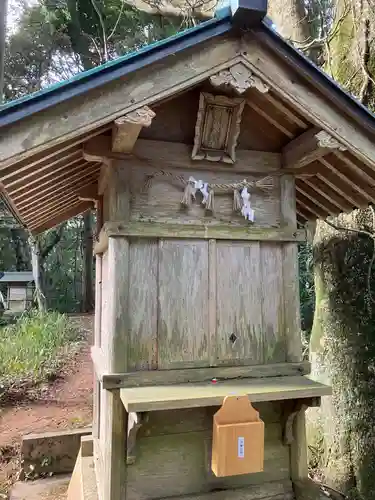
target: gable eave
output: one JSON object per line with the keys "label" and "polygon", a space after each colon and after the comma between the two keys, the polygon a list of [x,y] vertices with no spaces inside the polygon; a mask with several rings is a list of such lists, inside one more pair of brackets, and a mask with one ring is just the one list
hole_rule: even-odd
{"label": "gable eave", "polygon": [[232,28],[231,18],[229,9],[222,9],[215,18],[163,40],[147,46],[137,51],[114,60],[88,71],[79,74],[67,81],[62,82],[42,90],[8,103],[0,107],[0,128],[10,125],[29,116],[57,105],[73,98],[84,94],[113,81],[142,69],[171,55],[176,55],[189,48],[195,47],[208,40],[229,32]]}

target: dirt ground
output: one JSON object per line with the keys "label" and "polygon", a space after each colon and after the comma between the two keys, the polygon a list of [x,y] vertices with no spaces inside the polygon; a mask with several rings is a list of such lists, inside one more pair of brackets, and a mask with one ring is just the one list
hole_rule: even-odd
{"label": "dirt ground", "polygon": [[90,355],[90,348],[94,319],[93,315],[71,316],[71,320],[78,325],[86,339],[78,353],[70,359],[61,377],[54,382],[43,387],[35,400],[20,402],[0,409],[0,498],[6,498],[5,493],[9,485],[16,478],[19,465],[17,456],[20,443],[23,435],[60,429],[84,427],[91,424],[92,418],[92,398],[93,370]]}

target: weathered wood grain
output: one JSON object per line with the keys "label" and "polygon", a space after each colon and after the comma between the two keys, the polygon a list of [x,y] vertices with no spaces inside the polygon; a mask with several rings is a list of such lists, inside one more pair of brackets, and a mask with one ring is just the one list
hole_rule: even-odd
{"label": "weathered wood grain", "polygon": [[276,363],[286,361],[286,341],[284,323],[284,307],[282,267],[283,263],[282,254],[282,246],[274,244],[261,243],[260,255],[261,259],[260,265],[261,273],[262,303],[262,331],[264,338],[264,363]]}
{"label": "weathered wood grain", "polygon": [[208,318],[209,356],[210,366],[215,366],[217,357],[217,284],[217,247],[215,239],[210,239],[208,243],[208,309]]}
{"label": "weathered wood grain", "polygon": [[[283,289],[284,305],[284,327],[287,345],[287,361],[292,361],[297,362],[302,360],[302,346],[300,316],[299,283],[298,274],[298,249],[296,244],[288,243],[282,247],[283,257],[283,279],[284,285]],[[296,204],[295,181],[293,176],[285,175],[280,180],[282,225],[294,230],[297,226],[296,215]]]}
{"label": "weathered wood grain", "polygon": [[93,356],[94,364],[95,369],[102,382],[104,388],[108,389],[162,385],[171,385],[181,383],[192,383],[209,381],[215,378],[220,380],[243,379],[247,379],[301,375],[305,375],[309,374],[311,370],[310,363],[307,361],[295,363],[292,362],[286,363],[246,366],[224,366],[205,368],[196,368],[165,370],[142,371],[125,373],[111,373],[99,362],[97,367],[97,356]]}
{"label": "weathered wood grain", "polygon": [[322,128],[354,152],[357,157],[371,165],[375,165],[375,155],[373,145],[371,141],[355,122],[343,118],[339,111],[332,106],[332,102],[328,101],[317,92],[312,92],[308,87],[307,83],[300,78],[296,78],[291,69],[286,65],[281,64],[282,59],[273,54],[264,46],[263,41],[267,42],[263,36],[258,34],[256,38],[246,36],[246,48],[243,54],[244,60],[248,61],[250,68],[274,89],[283,99],[287,103],[317,126]]}
{"label": "weathered wood grain", "polygon": [[291,230],[280,228],[256,227],[248,225],[238,226],[233,226],[228,224],[212,225],[207,223],[195,224],[185,224],[167,223],[134,221],[129,223],[122,221],[118,221],[114,223],[106,223],[103,230],[100,235],[99,245],[97,247],[96,252],[101,253],[106,250],[108,236],[122,236],[150,238],[151,237],[170,238],[189,239],[193,238],[206,239],[229,240],[258,241],[274,241],[285,242],[292,241],[297,242],[306,240],[306,232],[304,229],[300,230]]}
{"label": "weathered wood grain", "polygon": [[264,357],[264,339],[262,325],[262,316],[261,303],[262,299],[260,259],[260,242],[244,243],[235,243],[229,244],[222,242],[218,242],[217,247],[217,358],[216,364],[262,364]]}
{"label": "weathered wood grain", "polygon": [[[138,437],[148,437],[202,431],[212,431],[213,421],[213,417],[220,407],[190,408],[186,409],[159,411],[147,413],[144,419],[143,424],[138,433]],[[281,403],[264,402],[257,404],[260,408],[262,420],[266,423],[267,427],[266,438],[267,442],[276,439],[281,439],[282,434],[280,412]]]}
{"label": "weathered wood grain", "polygon": [[303,376],[294,376],[290,377],[280,377],[263,379],[249,380],[222,381],[215,383],[208,382],[191,384],[180,384],[172,386],[161,386],[130,388],[124,388],[120,390],[122,401],[128,411],[138,412],[209,406],[217,406],[222,404],[223,400],[228,394],[235,395],[249,395],[251,402],[274,401],[318,397],[331,394],[331,388]]}
{"label": "weathered wood grain", "polygon": [[156,240],[144,240],[132,239],[129,248],[129,324],[128,357],[128,371],[145,370],[149,370],[157,368],[157,292],[158,256],[158,244]]}
{"label": "weathered wood grain", "polygon": [[[207,214],[203,206],[200,202],[199,193],[196,201],[187,209],[181,209],[181,202],[185,186],[168,177],[156,177],[146,191],[145,184],[147,177],[158,171],[146,167],[140,168],[132,167],[131,172],[131,190],[132,194],[131,213],[131,221],[157,222],[187,224],[223,225],[230,223],[231,227],[237,226],[246,228],[246,222],[241,215],[233,212],[233,190],[215,192],[214,211],[213,215]],[[253,227],[278,227],[280,222],[280,196],[278,175],[269,179],[270,188],[265,191],[253,190],[251,197],[251,203],[256,215]],[[234,182],[243,182],[244,174],[226,171],[198,170],[173,170],[163,167],[162,169],[176,175],[183,176],[187,181],[192,176],[205,182],[230,184]],[[259,176],[251,174],[246,176],[248,181],[259,180]]]}
{"label": "weathered wood grain", "polygon": [[212,437],[212,430],[208,431],[194,432],[140,438],[138,442],[137,455],[137,460],[128,470],[127,498],[136,499],[151,499],[208,492],[214,489],[219,489],[241,488],[249,485],[266,484],[272,481],[283,481],[289,479],[289,448],[283,446],[279,437],[280,431],[276,430],[276,435],[271,433],[265,447],[265,468],[263,473],[246,475],[235,478],[216,478],[210,470],[210,461]]}
{"label": "weathered wood grain", "polygon": [[[294,493],[291,481],[274,481],[254,486],[242,488],[216,491],[194,495],[188,495],[184,496],[184,500],[294,500]],[[181,497],[169,497],[169,500],[177,500]]]}
{"label": "weathered wood grain", "polygon": [[170,240],[166,241],[160,240],[159,245],[159,297],[158,348],[158,365],[159,369],[181,368],[191,366],[208,366],[209,362],[208,343],[208,243],[203,241],[186,241]]}
{"label": "weathered wood grain", "polygon": [[8,127],[2,133],[0,140],[0,165],[7,164],[6,160],[12,157],[21,159],[41,151],[46,143],[51,147],[107,124],[126,113],[133,111],[141,105],[147,105],[186,89],[204,80],[227,65],[228,61],[237,58],[240,50],[238,40],[222,37],[201,44],[199,50],[188,49],[176,56],[153,64],[136,72],[131,78],[118,79],[87,93],[84,99],[78,97],[65,102],[39,114],[34,114],[16,125]]}

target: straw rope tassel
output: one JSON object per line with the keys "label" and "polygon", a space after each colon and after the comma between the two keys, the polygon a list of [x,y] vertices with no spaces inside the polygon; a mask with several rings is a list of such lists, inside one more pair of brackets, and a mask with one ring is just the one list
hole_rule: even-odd
{"label": "straw rope tassel", "polygon": [[186,185],[184,191],[183,196],[181,200],[181,204],[185,207],[187,208],[191,206],[193,198],[195,198],[195,190],[191,182],[189,181]]}
{"label": "straw rope tassel", "polygon": [[234,189],[233,194],[233,211],[236,212],[240,212],[242,208],[242,199],[240,195],[240,193],[238,189]]}
{"label": "straw rope tassel", "polygon": [[209,189],[206,205],[206,211],[209,212],[213,212],[214,210],[214,191],[213,189]]}

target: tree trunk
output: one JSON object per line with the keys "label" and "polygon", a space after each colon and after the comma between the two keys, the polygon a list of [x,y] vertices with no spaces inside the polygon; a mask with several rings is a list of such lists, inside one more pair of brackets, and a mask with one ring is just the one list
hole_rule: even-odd
{"label": "tree trunk", "polygon": [[[373,277],[374,259],[374,240],[371,236],[375,231],[375,213],[372,208],[366,210],[357,210],[350,214],[331,219],[332,224],[340,227],[356,229],[356,231],[336,230],[323,222],[319,222],[314,242],[316,308],[310,346],[313,378],[332,384],[333,398],[323,398],[320,413],[311,412],[310,436],[319,441],[320,455],[318,463],[326,483],[340,490],[354,498],[375,499],[375,338],[374,334],[375,306],[374,298],[375,284]],[[374,94],[372,69],[375,62],[375,47],[368,34],[375,29],[374,15],[367,0],[338,0],[333,36],[330,41],[326,67],[336,79],[368,105],[374,102]],[[363,230],[368,231],[370,235],[363,234]]]}
{"label": "tree trunk", "polygon": [[35,289],[35,298],[39,311],[46,311],[47,307],[46,299],[43,287],[43,271],[41,259],[41,251],[39,242],[37,238],[30,236],[29,241],[31,252],[32,270],[34,279]]}
{"label": "tree trunk", "polygon": [[374,333],[375,311],[375,281],[372,277],[374,266],[375,252],[374,239],[361,231],[375,233],[375,211],[371,208],[336,218],[333,223],[336,227],[353,229],[357,231],[336,230],[321,220],[318,224],[314,242],[314,254],[316,297],[316,308],[311,340],[311,357],[314,378],[332,383],[333,398],[324,398],[320,412],[320,422],[323,440],[321,467],[325,482],[353,497],[365,499],[375,499],[375,340]]}
{"label": "tree trunk", "polygon": [[0,106],[3,102],[4,98],[4,74],[5,58],[6,36],[6,20],[7,16],[8,0],[0,0]]}
{"label": "tree trunk", "polygon": [[285,38],[295,43],[299,44],[308,42],[311,36],[310,27],[308,22],[307,13],[304,0],[270,0],[269,3],[268,14],[274,23],[278,32]]}
{"label": "tree trunk", "polygon": [[84,224],[83,225],[83,284],[82,308],[83,312],[92,312],[94,305],[94,299],[93,292],[94,294],[93,281],[93,229],[92,214],[89,210],[83,217]]}

